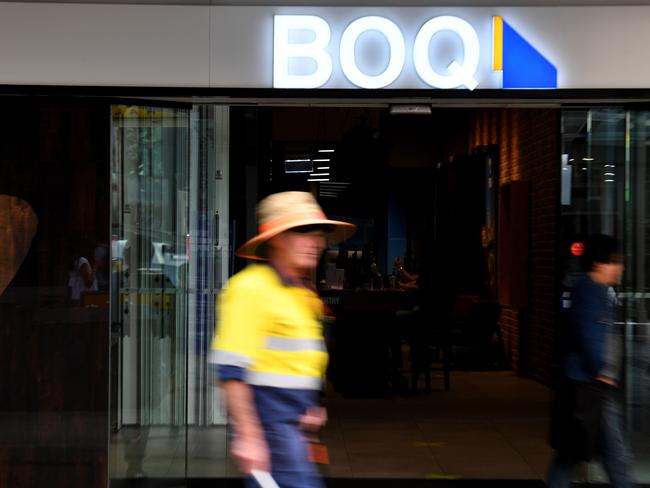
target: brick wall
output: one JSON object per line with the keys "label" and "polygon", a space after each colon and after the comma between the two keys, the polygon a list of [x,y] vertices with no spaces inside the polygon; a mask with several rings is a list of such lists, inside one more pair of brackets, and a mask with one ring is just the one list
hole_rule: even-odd
{"label": "brick wall", "polygon": [[518,372],[544,382],[549,380],[549,368],[553,352],[556,305],[556,290],[557,272],[556,253],[558,208],[560,199],[559,126],[560,110],[554,109],[481,109],[476,111],[470,124],[469,143],[470,150],[479,145],[499,144],[499,185],[520,180],[531,182],[530,225],[529,311],[503,307],[500,322],[506,350],[514,368]]}

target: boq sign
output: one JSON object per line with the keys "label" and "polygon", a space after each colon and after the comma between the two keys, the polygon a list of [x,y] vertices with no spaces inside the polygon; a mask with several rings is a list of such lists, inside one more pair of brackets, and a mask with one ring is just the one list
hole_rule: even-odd
{"label": "boq sign", "polygon": [[[426,21],[418,31],[411,49],[414,69],[421,80],[431,87],[445,89],[464,87],[472,90],[479,85],[475,78],[480,58],[480,43],[476,30],[467,21],[455,16],[437,16]],[[398,80],[404,69],[407,57],[407,47],[404,36],[399,26],[388,18],[376,16],[365,16],[351,22],[343,31],[338,42],[340,68],[347,80],[360,88],[377,89],[386,87]],[[332,31],[329,24],[321,17],[310,15],[276,15],[274,19],[273,88],[319,88],[328,82],[333,73],[333,59],[328,51],[332,38]],[[388,46],[388,60],[381,72],[369,74],[361,69],[355,53],[356,43],[363,34],[371,31],[378,33],[384,38]],[[429,54],[431,44],[436,41],[436,34],[446,31],[451,32],[459,38],[463,48],[463,61],[453,60],[446,68],[446,72],[440,72],[431,65]],[[296,73],[291,70],[291,61],[298,59],[308,59],[315,68],[309,73]],[[292,35],[299,31],[310,33],[308,42],[302,39],[298,42]]]}

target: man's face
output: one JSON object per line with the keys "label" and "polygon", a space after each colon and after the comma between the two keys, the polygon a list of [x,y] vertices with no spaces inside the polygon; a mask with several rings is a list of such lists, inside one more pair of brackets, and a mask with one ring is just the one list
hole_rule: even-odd
{"label": "man's face", "polygon": [[317,267],[321,256],[326,244],[325,233],[321,230],[313,230],[297,232],[292,230],[286,231],[274,237],[270,243],[274,249],[274,253],[290,266],[295,269],[304,270],[311,270]]}
{"label": "man's face", "polygon": [[598,267],[604,282],[611,286],[617,285],[621,283],[624,270],[624,266],[621,259],[615,259],[608,263],[597,263],[597,267]]}

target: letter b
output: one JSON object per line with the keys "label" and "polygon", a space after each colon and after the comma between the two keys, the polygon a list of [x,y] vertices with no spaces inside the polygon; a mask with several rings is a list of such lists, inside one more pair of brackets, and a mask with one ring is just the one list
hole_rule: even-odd
{"label": "letter b", "polygon": [[[273,88],[317,88],[325,84],[329,79],[332,73],[332,61],[330,56],[325,50],[330,42],[331,34],[330,28],[326,21],[319,17],[307,15],[275,15],[274,20]],[[310,74],[291,74],[289,64],[290,58],[303,58],[312,59],[316,64],[316,70]],[[290,34],[291,30],[304,31],[311,31],[314,35],[314,39],[310,42],[290,42]]]}

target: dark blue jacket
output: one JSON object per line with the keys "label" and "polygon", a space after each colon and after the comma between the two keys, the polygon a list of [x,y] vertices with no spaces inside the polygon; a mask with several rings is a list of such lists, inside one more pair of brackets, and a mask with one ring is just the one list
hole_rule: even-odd
{"label": "dark blue jacket", "polygon": [[586,273],[576,283],[572,293],[572,300],[566,337],[566,347],[563,363],[563,369],[566,376],[571,379],[589,382],[593,381],[596,376],[601,373],[607,364],[607,348],[608,334],[614,318],[614,306],[609,295],[609,287],[595,282]]}

